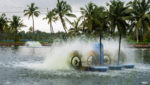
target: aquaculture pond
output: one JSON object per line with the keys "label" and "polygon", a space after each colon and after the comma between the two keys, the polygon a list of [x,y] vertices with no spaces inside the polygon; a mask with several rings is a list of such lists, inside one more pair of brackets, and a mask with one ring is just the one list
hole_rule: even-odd
{"label": "aquaculture pond", "polygon": [[[18,47],[17,49],[12,47],[0,47],[0,85],[150,85],[150,49],[142,49],[130,48],[130,49],[135,51],[136,55],[135,61],[136,59],[135,68],[133,69],[124,69],[120,71],[114,71],[110,70],[106,72],[101,72],[79,71],[71,69],[65,68],[67,69],[54,69],[58,67],[56,67],[51,70],[49,66],[50,65],[39,65],[42,63],[46,62],[46,58],[48,55],[50,56],[49,52],[52,51],[52,47],[38,47],[34,48],[30,47]],[[60,64],[58,63],[62,61],[55,61],[53,60],[55,63],[52,64]]]}

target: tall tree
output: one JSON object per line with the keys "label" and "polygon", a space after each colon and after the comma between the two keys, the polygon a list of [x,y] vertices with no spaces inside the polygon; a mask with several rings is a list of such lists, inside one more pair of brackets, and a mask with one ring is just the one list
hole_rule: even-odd
{"label": "tall tree", "polygon": [[1,33],[7,31],[6,29],[8,28],[8,20],[5,14],[2,14],[0,17],[0,31]]}
{"label": "tall tree", "polygon": [[93,3],[89,3],[89,4],[84,7],[86,8],[80,8],[82,15],[82,19],[83,17],[85,22],[86,20],[85,25],[86,28],[87,26],[88,30],[91,30],[90,34],[93,33],[99,35],[100,38],[100,63],[102,66],[103,62],[102,54],[102,50],[101,48],[102,48],[101,44],[102,46],[101,40],[102,36],[102,32],[106,30],[107,26],[107,21],[106,23],[107,18],[106,13],[104,7],[99,7]]}
{"label": "tall tree", "polygon": [[11,22],[10,20],[10,25],[12,32],[18,33],[18,31],[19,31],[21,27],[25,27],[25,26],[22,21],[20,17],[16,16],[13,16]]}
{"label": "tall tree", "polygon": [[[89,4],[84,7],[86,8],[80,8],[82,16],[83,20],[84,19],[83,23],[84,21],[83,25],[84,24],[87,29],[88,27],[88,30],[92,30],[90,31],[95,33],[93,34],[99,34],[100,30],[100,24],[106,26],[107,24],[105,21],[107,20],[106,13],[104,7],[99,7],[93,3],[87,3]],[[102,25],[101,28],[101,29],[106,30]]]}
{"label": "tall tree", "polygon": [[1,35],[0,39],[5,39],[9,38],[5,36],[9,36],[7,35],[11,33],[7,33],[11,31],[10,30],[8,24],[8,19],[5,14],[2,14],[0,17],[0,37]]}
{"label": "tall tree", "polygon": [[143,37],[143,33],[145,29],[150,29],[150,16],[149,12],[150,8],[150,0],[135,0],[128,3],[128,4],[130,7],[131,5],[133,18],[134,20],[133,21],[135,24],[134,28],[135,26],[136,30],[135,28],[136,34],[137,43],[138,42],[140,42],[138,41],[143,39],[139,39],[141,35],[141,37]]}
{"label": "tall tree", "polygon": [[68,2],[64,1],[57,0],[57,4],[55,9],[54,9],[56,13],[56,15],[57,13],[61,21],[63,27],[66,33],[67,33],[67,29],[66,25],[65,20],[68,21],[70,20],[66,17],[77,17],[73,14],[72,13],[72,9],[70,5],[66,3]]}
{"label": "tall tree", "polygon": [[86,8],[80,8],[82,16],[83,19],[84,17],[84,23],[89,30],[92,30],[93,28],[93,17],[92,17],[94,14],[94,10],[95,10],[97,6],[93,3],[87,3],[89,4],[84,7]]}
{"label": "tall tree", "polygon": [[82,23],[80,23],[81,17],[80,17],[76,20],[73,21],[75,22],[70,22],[71,26],[71,28],[69,30],[69,34],[71,34],[71,36],[75,36],[75,37],[79,35],[80,35],[82,27]]}
{"label": "tall tree", "polygon": [[102,55],[102,40],[103,32],[107,32],[108,27],[107,24],[108,19],[107,16],[106,12],[104,8],[105,7],[97,7],[95,10],[95,14],[93,18],[94,18],[94,22],[98,25],[98,29],[95,30],[99,32],[98,33],[100,38],[100,64],[103,65],[104,63],[104,59]]}
{"label": "tall tree", "polygon": [[17,16],[13,16],[11,21],[10,22],[10,26],[11,30],[15,35],[15,43],[18,39],[18,37],[16,37],[18,33],[18,31],[19,31],[21,27],[25,27],[25,26],[22,22],[21,18]]}
{"label": "tall tree", "polygon": [[125,6],[124,2],[123,2],[119,0],[112,0],[108,5],[110,9],[109,10],[110,12],[109,13],[110,23],[112,24],[113,28],[114,31],[116,27],[119,33],[119,47],[118,56],[118,60],[117,64],[120,64],[119,60],[120,62],[120,56],[121,42],[122,34],[126,33],[128,25],[127,23],[127,19],[128,21],[131,17],[131,13],[128,6]]}
{"label": "tall tree", "polygon": [[55,12],[54,11],[54,10],[50,11],[49,11],[46,16],[46,17],[42,19],[48,19],[48,24],[50,24],[50,32],[53,33],[54,33],[54,31],[52,23],[54,20],[54,23],[57,19],[58,21],[58,17],[57,17]]}
{"label": "tall tree", "polygon": [[38,7],[34,5],[36,4],[32,3],[31,3],[30,7],[29,5],[27,5],[28,9],[25,9],[24,12],[25,13],[24,16],[28,16],[28,18],[32,17],[32,21],[33,27],[32,25],[33,29],[33,35],[35,30],[34,25],[34,16],[37,17],[39,16],[40,12],[38,11]]}

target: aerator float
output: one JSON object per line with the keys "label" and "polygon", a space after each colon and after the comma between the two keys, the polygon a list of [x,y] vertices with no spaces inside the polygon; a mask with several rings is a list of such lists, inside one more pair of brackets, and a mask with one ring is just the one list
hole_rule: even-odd
{"label": "aerator float", "polygon": [[[100,43],[96,43],[94,44],[93,45],[93,50],[90,51],[88,56],[87,57],[83,57],[79,51],[74,51],[70,54],[69,59],[70,62],[69,62],[71,66],[72,67],[77,70],[86,71],[95,71],[106,72],[108,70],[121,70],[123,68],[129,69],[133,69],[134,67],[135,66],[131,64],[125,65],[118,65],[114,63],[116,63],[118,59],[114,59],[109,53],[105,52],[103,45],[102,43],[100,47]],[[123,62],[121,63],[125,62],[126,57],[125,56],[121,56],[120,62]],[[101,52],[99,51],[101,50]],[[101,49],[100,48],[101,46]]]}

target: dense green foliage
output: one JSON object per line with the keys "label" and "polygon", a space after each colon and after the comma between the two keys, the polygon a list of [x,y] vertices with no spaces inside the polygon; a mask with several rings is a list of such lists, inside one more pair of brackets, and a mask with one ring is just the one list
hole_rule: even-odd
{"label": "dense green foliage", "polygon": [[34,32],[28,32],[22,31],[16,34],[17,33],[8,33],[10,34],[5,33],[1,33],[0,35],[1,37],[0,38],[0,42],[10,42],[10,43],[15,41],[16,39],[18,43],[19,42],[33,41],[33,37],[34,37],[34,40],[42,42],[54,43],[52,42],[56,41],[57,42],[58,41],[62,39],[62,40],[66,38],[64,37],[66,37],[64,32],[51,33],[50,35],[50,33],[42,32],[37,30],[37,32],[36,30],[33,36],[33,33]]}
{"label": "dense green foliage", "polygon": [[66,25],[65,20],[68,21],[70,20],[66,17],[77,17],[75,15],[71,13],[72,11],[72,7],[65,1],[63,1],[57,0],[57,3],[56,8],[53,9],[54,11],[57,15],[57,17],[58,15],[60,19],[63,27],[66,33],[67,33],[67,29]]}
{"label": "dense green foliage", "polygon": [[[122,37],[126,38],[128,42],[134,42],[139,43],[146,42],[150,42],[150,0],[133,0],[126,4],[123,2],[119,0],[112,0],[108,3],[105,5],[108,7],[99,6],[91,2],[86,5],[84,6],[86,7],[81,7],[80,10],[82,15],[80,17],[76,17],[72,12],[72,7],[65,1],[61,0],[57,0],[57,2],[56,7],[51,10],[46,14],[44,19],[47,19],[49,24],[50,24],[50,29],[51,33],[47,33],[39,31],[35,31],[35,35],[34,32],[34,16],[38,17],[40,13],[38,10],[38,6],[37,8],[34,4],[35,3],[31,3],[27,10],[24,10],[25,14],[23,15],[30,17],[32,17],[33,22],[33,26],[30,31],[26,33],[23,31],[19,31],[24,25],[21,20],[20,17],[15,16],[14,15],[12,19],[8,19],[5,14],[0,15],[0,40],[3,41],[24,41],[36,39],[35,40],[50,42],[53,42],[54,39],[66,39],[66,37],[72,38],[75,37],[80,37],[84,36],[89,37],[98,37],[100,36],[104,38],[112,37],[112,38],[120,36],[120,42]],[[53,22],[54,22],[59,19],[60,20],[64,29],[65,33],[63,32],[54,33],[55,28],[54,30],[52,23]],[[73,17],[74,20],[70,21],[68,17]],[[70,26],[66,26],[66,21],[69,22]],[[69,29],[67,28],[70,27]]]}

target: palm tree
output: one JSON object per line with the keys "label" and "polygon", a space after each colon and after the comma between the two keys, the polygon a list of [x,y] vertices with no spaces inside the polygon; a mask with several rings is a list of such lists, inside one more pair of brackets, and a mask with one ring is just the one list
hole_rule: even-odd
{"label": "palm tree", "polygon": [[12,21],[10,21],[10,26],[11,30],[15,35],[15,43],[17,40],[16,35],[17,35],[19,30],[20,30],[21,27],[25,27],[25,26],[22,22],[21,18],[17,16],[13,16],[12,19]]}
{"label": "palm tree", "polygon": [[89,4],[84,7],[86,8],[80,8],[82,16],[83,19],[84,17],[84,23],[89,30],[92,30],[93,24],[93,17],[92,17],[94,13],[94,9],[95,10],[97,6],[93,3],[89,3]]}
{"label": "palm tree", "polygon": [[80,23],[81,17],[80,17],[76,20],[73,21],[75,22],[70,22],[71,26],[71,28],[69,30],[69,34],[71,34],[71,36],[76,36],[80,35],[82,27],[82,23]]}
{"label": "palm tree", "polygon": [[2,33],[6,31],[9,31],[5,29],[9,28],[8,27],[8,20],[5,14],[2,14],[0,17],[0,32]]}
{"label": "palm tree", "polygon": [[66,25],[65,20],[68,21],[69,21],[67,17],[77,17],[75,15],[71,13],[72,11],[72,9],[70,5],[66,3],[68,2],[64,1],[61,1],[57,0],[57,4],[55,9],[54,9],[56,13],[59,17],[61,21],[63,27],[66,33],[67,33],[67,29]]}
{"label": "palm tree", "polygon": [[12,19],[12,21],[10,21],[10,25],[12,32],[18,33],[18,31],[19,31],[21,27],[25,27],[25,26],[22,22],[21,18],[17,16],[13,16]]}
{"label": "palm tree", "polygon": [[50,32],[53,33],[54,33],[54,30],[52,24],[53,20],[54,22],[59,19],[57,18],[59,17],[57,17],[55,12],[54,11],[54,10],[50,11],[49,11],[46,16],[46,17],[42,19],[48,19],[48,24],[50,24]]}
{"label": "palm tree", "polygon": [[[0,39],[7,39],[8,37],[5,37],[8,36],[9,33],[8,32],[10,32],[10,30],[8,25],[8,19],[5,14],[3,14],[0,16],[0,35],[1,36]],[[8,34],[7,33],[8,33]]]}
{"label": "palm tree", "polygon": [[150,0],[135,0],[130,2],[129,1],[128,5],[131,6],[132,10],[132,13],[134,21],[133,22],[135,23],[135,27],[137,43],[139,42],[139,38],[140,36],[143,37],[143,32],[145,29],[149,29],[150,27],[150,16],[149,12],[150,6]]}
{"label": "palm tree", "polygon": [[109,3],[111,4],[108,4],[109,8],[109,13],[110,23],[113,25],[111,25],[113,28],[114,31],[117,27],[117,29],[119,33],[119,47],[118,56],[118,60],[117,64],[119,64],[120,59],[120,55],[121,43],[121,38],[123,33],[126,33],[127,29],[128,26],[127,21],[128,20],[131,18],[131,14],[128,6],[124,6],[124,2],[117,0],[118,1],[114,0]]}
{"label": "palm tree", "polygon": [[[101,50],[102,52],[101,45],[102,45],[101,42],[102,35],[103,31],[105,31],[107,27],[107,20],[106,22],[107,18],[106,13],[104,7],[99,7],[93,3],[89,3],[89,4],[84,7],[86,8],[79,8],[81,9],[82,17],[83,19],[84,17],[85,24],[89,31],[90,30],[92,31],[90,33],[98,34],[100,38],[100,57],[102,53]],[[100,64],[102,65],[103,64],[103,60],[101,56],[100,59],[101,57],[100,61],[101,59]]]}
{"label": "palm tree", "polygon": [[32,17],[32,21],[33,27],[32,25],[33,29],[33,35],[35,30],[34,29],[34,16],[37,17],[39,16],[40,12],[38,11],[38,7],[34,5],[36,4],[32,3],[31,3],[30,7],[29,5],[27,5],[28,9],[25,9],[24,12],[25,13],[24,16],[28,16],[28,18]]}
{"label": "palm tree", "polygon": [[[106,15],[106,13],[104,7],[99,7],[93,3],[89,3],[89,4],[84,7],[86,8],[80,8],[82,16],[81,16],[84,20],[83,19],[83,24],[84,24],[86,28],[89,28],[87,29],[92,31],[90,32],[94,32],[94,34],[99,34],[100,28],[101,27],[102,29],[104,28],[105,29],[102,25],[102,27],[100,25],[101,24],[103,24],[105,27],[107,24],[108,23],[103,23],[107,20]],[[96,31],[98,33],[95,33]]]}
{"label": "palm tree", "polygon": [[102,40],[103,32],[107,32],[108,26],[107,27],[108,21],[107,14],[104,8],[105,7],[97,7],[95,11],[95,13],[94,20],[97,25],[98,25],[99,29],[95,31],[98,31],[99,33],[98,32],[100,39],[100,61],[101,59],[100,64],[103,65],[104,64],[104,60],[103,59],[105,58],[102,58]]}

